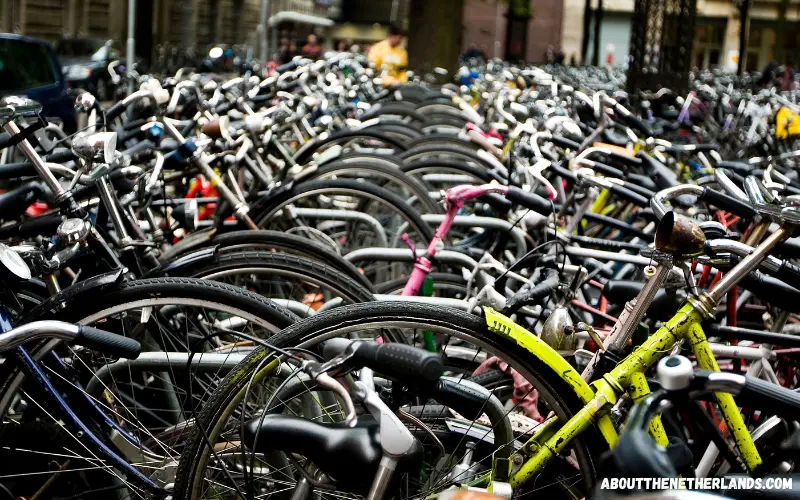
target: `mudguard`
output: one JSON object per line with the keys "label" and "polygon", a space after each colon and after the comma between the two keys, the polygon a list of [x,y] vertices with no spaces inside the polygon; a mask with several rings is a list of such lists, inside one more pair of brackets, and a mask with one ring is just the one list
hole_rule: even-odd
{"label": "mudguard", "polygon": [[79,282],[62,290],[56,294],[49,297],[40,304],[33,308],[18,324],[21,324],[46,318],[51,316],[57,312],[63,304],[88,291],[107,286],[117,283],[122,280],[124,273],[124,269],[119,269],[95,276]]}
{"label": "mudguard", "polygon": [[183,271],[189,267],[205,262],[210,262],[216,257],[219,246],[214,244],[214,246],[203,248],[185,255],[164,267],[156,274],[162,276],[185,276]]}
{"label": "mudguard", "polygon": [[171,247],[166,251],[162,253],[159,259],[162,265],[169,265],[171,261],[186,253],[194,251],[201,247],[205,247],[218,232],[212,227],[212,228],[194,232],[190,234]]}
{"label": "mudguard", "polygon": [[[509,318],[488,307],[483,307],[484,315],[489,331],[510,338],[548,366],[556,375],[567,383],[582,403],[588,404],[595,398],[596,393],[574,368],[555,350],[537,336],[514,322]],[[596,425],[601,434],[611,447],[616,442],[618,434],[609,416],[605,415],[597,420]]]}

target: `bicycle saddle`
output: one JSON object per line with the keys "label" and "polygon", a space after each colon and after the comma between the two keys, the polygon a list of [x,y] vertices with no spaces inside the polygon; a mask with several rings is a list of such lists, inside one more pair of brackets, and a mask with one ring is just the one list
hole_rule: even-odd
{"label": "bicycle saddle", "polygon": [[40,183],[35,181],[26,183],[12,190],[0,195],[0,220],[15,220],[34,202],[41,198],[45,192],[44,186]]}
{"label": "bicycle saddle", "polygon": [[342,424],[321,424],[307,419],[286,415],[270,414],[263,417],[257,417],[247,423],[244,429],[243,441],[246,447],[259,453],[278,451],[286,453],[297,453],[309,459],[342,488],[355,492],[368,491],[379,465],[382,455],[379,424],[369,416],[360,416],[355,428],[346,427]]}
{"label": "bicycle saddle", "polygon": [[7,119],[17,117],[32,117],[36,116],[41,112],[42,108],[41,104],[33,100],[23,96],[12,96],[0,97],[0,119]]}

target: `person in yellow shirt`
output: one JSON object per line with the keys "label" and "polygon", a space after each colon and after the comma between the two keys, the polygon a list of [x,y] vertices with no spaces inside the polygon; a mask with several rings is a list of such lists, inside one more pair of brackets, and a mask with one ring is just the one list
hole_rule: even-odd
{"label": "person in yellow shirt", "polygon": [[383,75],[383,81],[384,85],[388,86],[401,83],[406,83],[408,79],[406,72],[408,64],[408,53],[401,45],[404,36],[403,33],[397,26],[391,25],[389,28],[389,33],[386,40],[377,43],[369,50],[368,57],[369,62],[375,65],[379,71],[386,71]]}

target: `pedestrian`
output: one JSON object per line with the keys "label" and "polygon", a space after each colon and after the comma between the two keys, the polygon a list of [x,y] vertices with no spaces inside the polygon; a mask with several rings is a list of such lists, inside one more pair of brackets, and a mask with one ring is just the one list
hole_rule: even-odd
{"label": "pedestrian", "polygon": [[302,50],[302,54],[306,57],[313,59],[317,58],[321,55],[322,48],[320,44],[316,35],[312,33],[308,35],[307,39],[307,43],[303,46]]}
{"label": "pedestrian", "polygon": [[390,25],[386,39],[373,45],[368,54],[368,61],[384,72],[383,83],[388,86],[400,83],[406,83],[408,79],[406,72],[408,64],[408,54],[405,48],[401,46],[404,36],[402,31],[397,25]]}

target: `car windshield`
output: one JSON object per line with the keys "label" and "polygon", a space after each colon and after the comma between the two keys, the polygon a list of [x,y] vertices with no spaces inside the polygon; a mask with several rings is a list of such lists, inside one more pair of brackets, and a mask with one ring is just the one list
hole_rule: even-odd
{"label": "car windshield", "polygon": [[65,57],[82,57],[91,56],[92,61],[102,61],[107,58],[108,48],[103,40],[87,39],[72,39],[68,40],[61,40],[55,43],[55,49],[58,56]]}
{"label": "car windshield", "polygon": [[0,38],[0,94],[7,94],[23,90],[39,87],[57,82],[55,70],[47,47],[41,44],[18,40]]}

